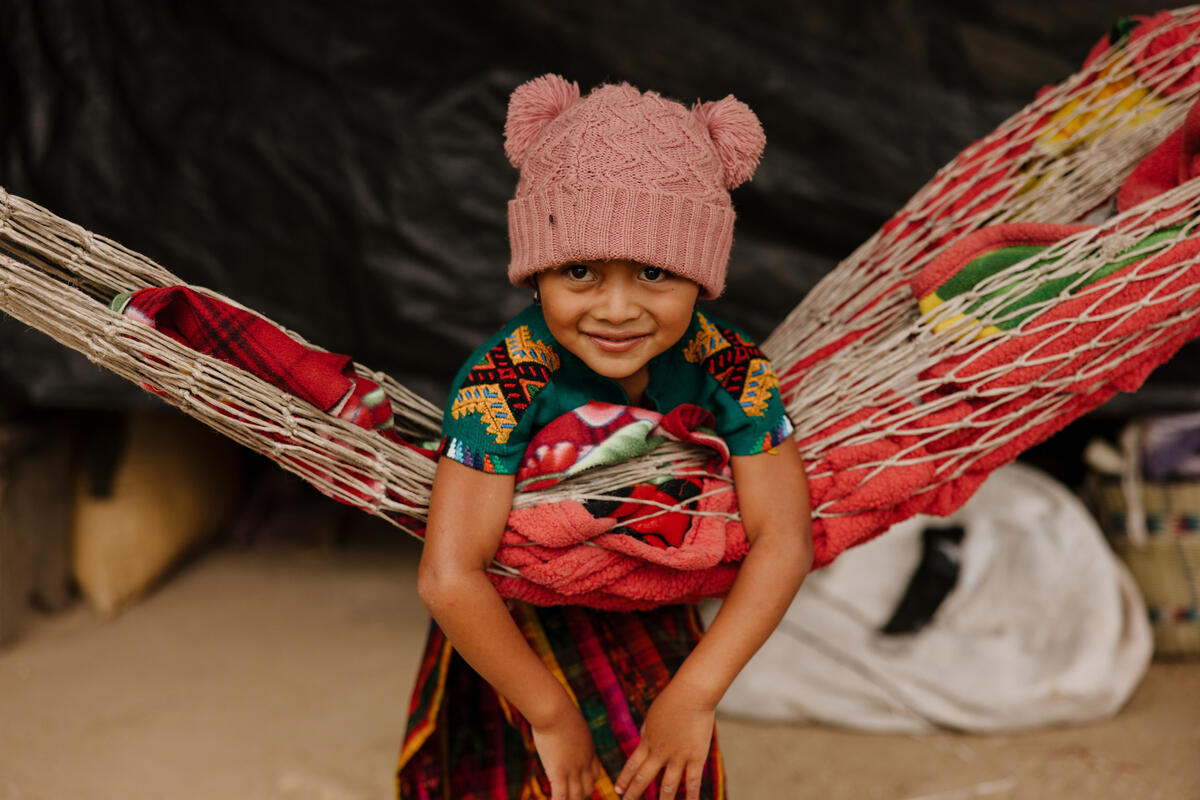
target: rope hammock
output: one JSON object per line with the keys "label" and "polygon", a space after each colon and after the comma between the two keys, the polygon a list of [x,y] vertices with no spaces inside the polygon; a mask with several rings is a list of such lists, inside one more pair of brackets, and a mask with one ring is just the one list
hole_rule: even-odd
{"label": "rope hammock", "polygon": [[[915,513],[948,514],[964,502],[990,472],[1120,391],[1134,391],[1150,371],[1200,331],[1200,181],[1176,178],[1154,188],[1151,159],[1139,168],[1151,177],[1132,186],[1127,179],[1134,167],[1181,125],[1200,88],[1200,6],[1144,18],[1100,41],[1078,74],[1041,92],[1036,100],[950,162],[887,223],[813,289],[765,342],[810,480],[817,566]],[[0,308],[95,362],[160,394],[176,407],[298,474],[324,493],[421,535],[437,456],[424,444],[439,438],[441,411],[383,374],[355,363],[354,374],[381,387],[393,409],[397,436],[389,438],[332,415],[231,364],[196,351],[108,306],[118,293],[185,283],[154,262],[0,189]],[[736,505],[704,505],[713,493],[733,496],[728,475],[712,469],[710,452],[674,440],[625,463],[591,469],[550,487],[516,493],[513,514],[559,502],[630,498],[616,490],[671,474],[702,475],[713,488],[706,497],[666,507],[647,501],[645,514],[708,515],[737,528]],[[510,596],[534,597],[519,586],[526,574],[500,553],[494,571]],[[1116,212],[1092,225],[1079,222],[1115,204]],[[204,297],[243,307],[201,287],[189,287]],[[700,594],[720,594],[710,583]]]}

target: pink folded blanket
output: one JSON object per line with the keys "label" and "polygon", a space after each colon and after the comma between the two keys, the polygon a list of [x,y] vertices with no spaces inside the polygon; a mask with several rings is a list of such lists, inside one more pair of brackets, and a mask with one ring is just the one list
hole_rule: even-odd
{"label": "pink folded blanket", "polygon": [[[565,500],[512,510],[496,559],[512,573],[492,577],[502,595],[542,605],[577,603],[608,609],[643,608],[722,595],[727,591],[749,546],[736,513],[736,499],[730,480],[728,447],[710,431],[715,421],[708,410],[685,404],[664,415],[643,409],[593,402],[567,413],[545,426],[531,443],[517,477],[518,490],[545,488],[595,466],[617,463],[649,452],[668,439],[707,447],[712,457],[702,470],[676,469],[656,480],[619,489],[603,499]],[[698,514],[682,513],[684,507]]]}

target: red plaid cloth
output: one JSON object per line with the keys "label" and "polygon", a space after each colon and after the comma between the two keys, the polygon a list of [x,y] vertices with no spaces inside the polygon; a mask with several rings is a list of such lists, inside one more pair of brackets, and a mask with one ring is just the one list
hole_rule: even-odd
{"label": "red plaid cloth", "polygon": [[388,428],[392,421],[392,409],[377,384],[357,376],[349,356],[317,350],[299,343],[273,324],[249,312],[185,287],[146,288],[120,295],[112,303],[113,309],[152,327],[173,339],[195,350],[241,368],[324,411],[332,413],[365,428]]}
{"label": "red plaid cloth", "polygon": [[[336,417],[377,432],[394,442],[433,458],[435,454],[403,440],[394,430],[392,407],[381,386],[357,375],[350,357],[306,347],[265,319],[225,302],[181,286],[145,289],[120,295],[111,302],[112,309],[151,327],[194,350],[240,368]],[[332,476],[323,466],[296,454],[299,450],[282,454],[263,451],[284,466],[295,470],[329,496],[375,514],[381,498],[388,496],[405,502],[379,480],[362,473],[352,472],[350,482]],[[159,388],[143,382],[145,389],[165,397],[170,395]],[[291,441],[286,433],[266,434],[275,441]],[[211,406],[221,411],[223,401],[214,397]],[[335,486],[339,493],[330,492],[321,481]]]}

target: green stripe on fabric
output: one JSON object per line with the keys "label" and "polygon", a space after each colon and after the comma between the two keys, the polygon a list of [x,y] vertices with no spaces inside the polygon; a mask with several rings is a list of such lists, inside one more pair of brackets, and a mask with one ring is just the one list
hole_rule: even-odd
{"label": "green stripe on fabric", "polygon": [[[1039,305],[1052,301],[1064,291],[1073,294],[1135,263],[1153,256],[1148,250],[1175,240],[1184,226],[1179,225],[1149,234],[1120,254],[1134,254],[1104,264],[1081,279],[1082,271],[1056,278],[1043,280],[1030,289],[1022,290],[1021,286],[1033,274],[1061,260],[1062,255],[1032,262],[1025,268],[1014,274],[1008,283],[973,302],[964,312],[968,316],[978,316],[979,309],[998,298],[1020,293],[1009,302],[989,313],[981,322],[1003,330],[1011,330],[1040,310]],[[975,258],[936,290],[936,294],[944,300],[963,294],[985,279],[1045,250],[1048,246],[1017,245],[998,249]]]}
{"label": "green stripe on fabric", "polygon": [[1014,245],[993,250],[971,260],[937,289],[936,293],[945,301],[962,294],[975,287],[981,281],[1027,258],[1037,255],[1045,250],[1047,246],[1023,245]]}

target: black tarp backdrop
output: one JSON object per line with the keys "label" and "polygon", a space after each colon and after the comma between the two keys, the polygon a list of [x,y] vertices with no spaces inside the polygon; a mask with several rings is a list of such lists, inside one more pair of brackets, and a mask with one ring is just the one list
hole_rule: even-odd
{"label": "black tarp backdrop", "polygon": [[[687,101],[735,94],[757,111],[768,133],[768,148],[755,180],[733,194],[739,218],[728,291],[714,310],[762,337],[824,273],[866,238],[947,160],[1031,99],[1038,88],[1073,73],[1093,42],[1122,14],[1153,12],[1155,5],[1129,0],[1010,0],[987,3],[860,0],[801,3],[490,2],[476,5],[383,3],[0,0],[0,185],[157,260],[189,281],[222,291],[326,347],[381,369],[440,404],[451,375],[470,349],[528,301],[527,293],[508,287],[505,206],[517,177],[503,156],[501,133],[508,93],[522,81],[551,70],[590,86],[620,79]],[[0,320],[0,395],[35,406],[120,407],[159,402],[8,317]],[[1200,393],[1195,345],[1157,373],[1141,407]]]}

